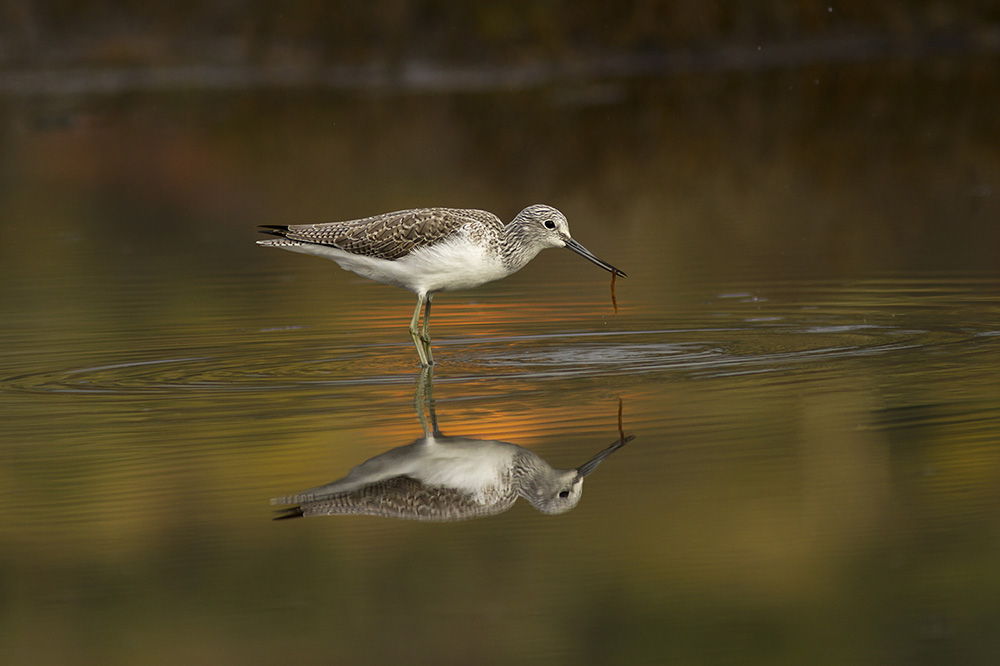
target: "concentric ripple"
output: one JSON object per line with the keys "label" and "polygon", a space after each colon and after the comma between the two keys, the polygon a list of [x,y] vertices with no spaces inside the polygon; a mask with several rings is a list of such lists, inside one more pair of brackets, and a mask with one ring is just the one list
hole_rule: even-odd
{"label": "concentric ripple", "polygon": [[[953,359],[976,367],[983,354],[995,354],[1000,343],[1000,301],[994,280],[953,280],[947,281],[879,281],[852,283],[761,283],[749,289],[704,288],[670,303],[625,304],[617,317],[601,314],[594,304],[521,302],[507,309],[455,304],[443,310],[435,328],[436,376],[443,379],[608,377],[614,375],[659,375],[697,379],[737,375],[795,373],[887,357],[909,368]],[[351,317],[313,318],[307,326],[275,326],[267,313],[227,320],[240,326],[227,332],[207,322],[200,328],[189,322],[139,332],[133,337],[112,336],[113,329],[91,333],[90,344],[9,339],[5,376],[0,377],[0,391],[15,392],[102,395],[208,394],[411,383],[417,370],[416,355],[393,310],[391,316],[375,305],[372,312],[352,312]],[[155,343],[140,348],[132,341],[140,336]],[[127,342],[105,343],[106,338]]]}
{"label": "concentric ripple", "polygon": [[[868,325],[813,325],[794,327],[757,324],[740,328],[696,328],[598,332],[576,332],[541,335],[447,339],[436,342],[439,375],[466,377],[524,376],[533,378],[638,374],[680,375],[694,378],[790,371],[816,364],[987,339],[968,332],[935,332]],[[0,386],[5,391],[85,394],[140,395],[185,392],[233,392],[332,387],[336,386],[411,383],[417,367],[409,344],[344,346],[294,338],[202,348],[186,355],[168,348],[142,350],[114,363],[103,359],[5,377]]]}

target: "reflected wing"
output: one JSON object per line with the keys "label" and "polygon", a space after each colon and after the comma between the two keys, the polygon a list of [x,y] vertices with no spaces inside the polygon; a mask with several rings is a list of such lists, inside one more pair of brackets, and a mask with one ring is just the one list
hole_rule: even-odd
{"label": "reflected wing", "polygon": [[283,510],[277,519],[319,515],[367,515],[426,521],[443,522],[464,520],[477,517],[497,514],[509,509],[516,499],[516,494],[492,504],[482,504],[469,495],[449,488],[427,486],[412,477],[398,476],[372,483],[352,491],[319,498]]}
{"label": "reflected wing", "polygon": [[275,226],[265,226],[262,232],[280,236],[288,240],[332,246],[353,254],[391,260],[399,259],[417,248],[434,244],[468,223],[475,223],[502,230],[503,224],[495,215],[486,211],[472,209],[422,208],[388,213],[358,220],[307,225]]}

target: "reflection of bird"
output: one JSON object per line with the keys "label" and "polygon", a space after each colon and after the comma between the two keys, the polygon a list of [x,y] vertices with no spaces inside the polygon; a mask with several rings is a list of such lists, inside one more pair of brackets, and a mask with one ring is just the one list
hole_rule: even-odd
{"label": "reflection of bird", "polygon": [[511,443],[444,436],[438,433],[428,435],[408,445],[392,449],[357,466],[343,479],[289,496],[272,500],[272,504],[298,504],[283,510],[277,519],[316,515],[364,514],[427,521],[454,521],[497,514],[509,509],[520,495],[545,514],[559,514],[572,509],[580,500],[584,478],[612,453],[631,440],[632,436],[616,442],[576,469],[554,469],[533,451]]}
{"label": "reflection of bird", "polygon": [[[473,288],[510,275],[524,267],[542,250],[551,247],[566,247],[616,275],[626,277],[625,273],[598,258],[572,238],[565,216],[555,208],[539,204],[526,207],[506,226],[493,214],[482,210],[438,208],[411,209],[357,220],[306,225],[266,226],[262,231],[281,238],[257,241],[261,245],[329,258],[345,269],[372,280],[408,289],[416,293],[418,298],[409,329],[423,366],[434,364],[430,346],[429,321],[432,297],[437,292]],[[423,325],[419,325],[422,306],[424,310]]]}

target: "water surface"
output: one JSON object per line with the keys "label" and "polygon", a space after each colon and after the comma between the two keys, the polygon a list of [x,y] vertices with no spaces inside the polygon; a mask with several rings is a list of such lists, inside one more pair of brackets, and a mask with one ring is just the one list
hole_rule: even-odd
{"label": "water surface", "polygon": [[[9,663],[670,663],[989,663],[1000,655],[997,563],[1000,539],[1000,280],[997,273],[995,115],[975,74],[833,67],[809,72],[712,77],[631,88],[617,104],[568,108],[546,94],[372,100],[298,95],[143,96],[116,104],[92,99],[6,109],[0,347],[2,640]],[[407,329],[413,296],[345,274],[328,261],[254,247],[255,224],[347,218],[420,204],[489,207],[506,218],[535,200],[561,207],[579,241],[631,275],[617,284],[618,314],[612,312],[607,274],[568,252],[548,250],[517,275],[479,290],[438,296],[433,319],[437,413],[445,433],[519,443],[562,468],[576,465],[618,438],[618,399],[631,441],[589,478],[580,506],[560,517],[544,516],[521,502],[501,516],[461,523],[419,524],[361,516],[273,522],[268,499],[339,478],[355,464],[421,435],[413,400],[419,374]]]}

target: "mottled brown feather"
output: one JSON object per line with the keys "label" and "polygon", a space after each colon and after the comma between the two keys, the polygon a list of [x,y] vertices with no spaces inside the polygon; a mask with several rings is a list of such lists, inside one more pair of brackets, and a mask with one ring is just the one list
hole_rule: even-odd
{"label": "mottled brown feather", "polygon": [[500,231],[505,226],[494,214],[477,209],[424,208],[393,212],[356,220],[304,225],[292,225],[282,230],[281,235],[290,240],[333,246],[354,254],[389,260],[399,259],[419,247],[433,245],[467,225],[475,225]]}
{"label": "mottled brown feather", "polygon": [[413,478],[406,476],[398,476],[363,486],[355,490],[301,503],[300,506],[285,510],[304,516],[327,515],[366,515],[425,521],[441,522],[456,521],[497,514],[509,509],[518,496],[513,493],[488,504],[482,504],[470,496],[454,489],[439,487],[430,487]]}

